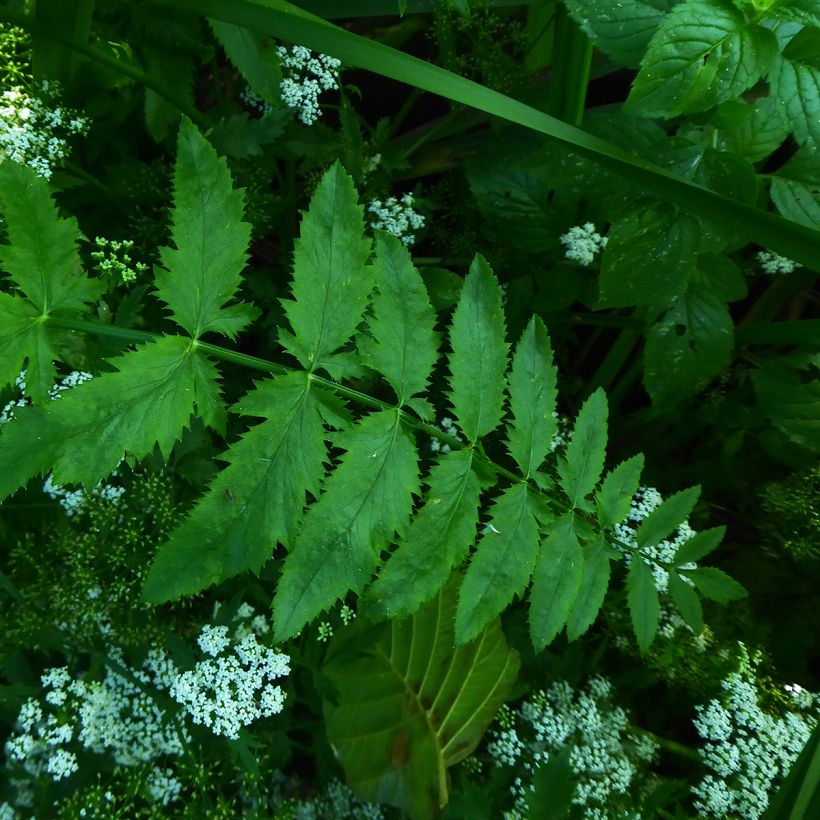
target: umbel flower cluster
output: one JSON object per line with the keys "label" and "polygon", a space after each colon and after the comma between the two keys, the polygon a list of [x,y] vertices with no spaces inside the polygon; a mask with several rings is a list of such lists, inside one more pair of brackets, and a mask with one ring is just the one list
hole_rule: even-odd
{"label": "umbel flower cluster", "polygon": [[89,120],[55,102],[53,108],[47,100],[59,98],[59,87],[55,82],[43,81],[40,86],[40,96],[31,95],[21,86],[5,90],[0,97],[0,162],[6,159],[33,168],[37,174],[47,179],[51,178],[53,167],[68,155],[68,137],[86,132]]}
{"label": "umbel flower cluster", "polygon": [[768,806],[770,796],[777,782],[786,776],[808,740],[817,723],[820,697],[795,684],[786,685],[785,689],[794,707],[781,716],[770,715],[759,706],[760,697],[755,674],[756,659],[751,659],[742,643],[739,669],[721,682],[722,695],[705,705],[696,707],[695,727],[705,743],[701,750],[702,761],[711,771],[692,790],[698,799],[695,806],[701,815],[718,818],[731,817],[753,820],[762,816]]}
{"label": "umbel flower cluster", "polygon": [[372,200],[368,206],[368,210],[373,216],[370,220],[370,224],[373,229],[384,230],[400,239],[405,245],[410,246],[415,242],[414,232],[422,228],[425,223],[425,217],[414,210],[414,198],[412,193],[405,193],[400,200],[394,197],[390,197],[383,201],[378,199]]}
{"label": "umbel flower cluster", "polygon": [[90,257],[96,261],[98,269],[103,273],[119,277],[123,283],[130,283],[135,281],[139,275],[148,270],[148,266],[141,262],[134,262],[131,257],[134,244],[133,240],[110,240],[99,236],[94,239],[97,250],[90,252]]}
{"label": "umbel flower cluster", "polygon": [[545,691],[538,691],[515,711],[503,705],[491,734],[487,750],[495,765],[516,769],[512,790],[514,801],[512,809],[504,814],[505,820],[520,820],[528,816],[527,799],[535,770],[549,762],[564,749],[569,749],[569,765],[576,782],[572,802],[582,810],[582,816],[591,820],[604,820],[621,815],[620,798],[627,794],[640,769],[651,761],[656,751],[655,741],[631,731],[625,711],[611,703],[612,686],[606,679],[595,675],[582,690],[576,691],[566,681],[556,681]]}
{"label": "umbel flower cluster", "polygon": [[306,47],[297,45],[288,49],[282,46],[277,48],[284,76],[280,88],[281,100],[289,107],[297,111],[299,119],[306,125],[312,125],[321,115],[318,99],[321,92],[337,89],[341,62],[337,59],[324,54],[315,55]]}
{"label": "umbel flower cluster", "polygon": [[607,243],[607,237],[598,234],[593,223],[589,222],[582,225],[572,227],[560,237],[560,241],[565,247],[565,257],[578,263],[583,266],[591,265],[596,254],[603,251]]}

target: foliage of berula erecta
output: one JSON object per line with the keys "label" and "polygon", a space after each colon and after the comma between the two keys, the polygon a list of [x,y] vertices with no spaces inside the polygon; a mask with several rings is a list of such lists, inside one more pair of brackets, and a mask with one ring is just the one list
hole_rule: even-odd
{"label": "foliage of berula erecta", "polygon": [[0,818],[279,818],[291,820],[579,820],[704,818],[802,820],[820,817],[820,516],[820,2],[812,0],[97,0],[0,0]]}

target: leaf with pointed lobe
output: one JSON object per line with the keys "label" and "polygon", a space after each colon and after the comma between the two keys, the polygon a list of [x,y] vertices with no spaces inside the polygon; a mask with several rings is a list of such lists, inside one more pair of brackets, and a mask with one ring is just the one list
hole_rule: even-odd
{"label": "leaf with pointed lobe", "polygon": [[160,259],[164,268],[155,267],[157,294],[168,306],[174,321],[195,339],[212,330],[232,338],[260,313],[255,307],[241,303],[229,304],[236,295],[246,263],[251,226],[243,220],[243,191],[233,188],[227,163],[189,120],[183,119],[179,131],[177,157],[175,167],[171,238],[175,246],[160,249]]}
{"label": "leaf with pointed lobe", "polygon": [[569,498],[573,507],[577,507],[582,500],[593,491],[599,480],[603,469],[606,451],[608,407],[606,395],[599,387],[584,403],[577,417],[570,442],[566,446],[565,457],[559,461],[558,468],[561,487]]}
{"label": "leaf with pointed lobe", "polygon": [[725,525],[699,532],[688,539],[678,548],[674,558],[674,565],[679,566],[698,561],[715,550],[723,540],[726,530]]}
{"label": "leaf with pointed lobe", "polygon": [[584,555],[576,533],[573,513],[566,513],[551,526],[546,539],[540,546],[531,589],[529,616],[531,638],[536,652],[543,650],[559,633],[566,623],[579,592],[584,574]]}
{"label": "leaf with pointed lobe", "polygon": [[500,424],[504,399],[504,378],[507,367],[508,346],[505,340],[505,327],[500,286],[489,265],[482,256],[476,254],[463,285],[458,304],[453,315],[450,331],[451,354],[448,360],[452,376],[450,398],[459,426],[467,440],[472,443],[496,428]]}
{"label": "leaf with pointed lobe", "polygon": [[686,623],[697,635],[704,629],[704,622],[701,602],[692,586],[685,581],[677,572],[670,571],[668,581],[668,591],[675,605]]}
{"label": "leaf with pointed lobe", "polygon": [[137,459],[143,458],[157,446],[166,460],[193,413],[203,407],[211,413],[206,422],[217,424],[221,410],[218,398],[217,372],[213,365],[192,347],[190,341],[180,337],[163,337],[109,361],[118,371],[103,374],[74,388],[40,408],[21,408],[17,418],[0,433],[0,460],[6,467],[0,476],[0,499],[4,498],[46,467],[53,467],[54,479],[59,484],[84,484],[88,489],[115,470],[125,452]]}
{"label": "leaf with pointed lobe", "polygon": [[291,547],[302,518],[306,492],[318,497],[326,453],[319,392],[304,373],[292,373],[265,381],[235,406],[244,415],[262,416],[266,420],[251,428],[220,457],[229,464],[222,469],[191,513],[161,547],[148,573],[143,590],[144,599],[155,604],[195,593],[247,570],[258,572],[280,543]]}
{"label": "leaf with pointed lobe", "polygon": [[300,236],[295,242],[292,299],[282,300],[282,305],[293,332],[280,331],[280,343],[308,370],[314,369],[322,359],[334,353],[351,338],[359,325],[374,283],[375,271],[368,263],[371,245],[364,235],[364,217],[352,179],[338,161],[323,176],[312,196],[308,210],[302,218]]}
{"label": "leaf with pointed lobe", "polygon": [[606,475],[596,495],[596,501],[599,523],[602,528],[612,526],[623,521],[629,512],[633,498],[639,486],[641,473],[644,465],[644,455],[640,453],[620,464]]}
{"label": "leaf with pointed lobe", "polygon": [[670,535],[688,518],[699,498],[701,489],[699,485],[692,487],[674,494],[665,500],[642,521],[636,532],[636,541],[639,548],[656,545],[660,543]]}
{"label": "leaf with pointed lobe", "polygon": [[633,627],[640,651],[644,654],[651,644],[657,632],[660,618],[660,603],[652,569],[639,555],[633,554],[629,567],[626,584],[627,590],[627,600],[632,620]]}
{"label": "leaf with pointed lobe", "polygon": [[733,578],[721,570],[713,567],[704,567],[691,570],[680,570],[681,574],[693,581],[697,589],[704,597],[722,604],[749,596],[747,590]]}
{"label": "leaf with pointed lobe", "polygon": [[507,430],[508,449],[525,476],[529,478],[543,462],[557,428],[557,423],[554,414],[557,397],[557,372],[553,362],[553,355],[547,330],[540,318],[533,316],[516,347],[509,378],[510,407],[513,419]]}
{"label": "leaf with pointed lobe", "polygon": [[453,568],[463,561],[475,540],[481,482],[473,468],[474,452],[467,448],[447,453],[434,465],[426,482],[429,486],[424,503],[413,519],[406,534],[367,594],[367,615],[375,619],[398,618],[411,614],[434,595],[448,579]]}
{"label": "leaf with pointed lobe", "polygon": [[359,350],[368,365],[383,375],[390,384],[403,406],[412,396],[426,392],[429,377],[438,355],[439,336],[434,329],[436,320],[435,312],[429,302],[425,285],[413,264],[408,250],[398,238],[379,231],[375,244],[375,256],[376,292],[373,298],[372,313],[368,320],[369,336],[363,335],[359,341]]}
{"label": "leaf with pointed lobe", "polygon": [[525,483],[519,483],[508,488],[497,498],[490,511],[490,520],[478,542],[460,589],[456,618],[456,642],[461,645],[471,640],[505,609],[515,595],[521,595],[528,584],[535,564],[538,546],[537,502]]}
{"label": "leaf with pointed lobe", "polygon": [[413,441],[401,425],[400,417],[395,410],[385,410],[366,416],[352,428],[337,435],[333,443],[347,451],[326,481],[323,493],[309,510],[285,563],[274,601],[274,625],[278,641],[284,640],[298,633],[304,625],[350,590],[360,593],[370,581],[383,549],[406,530],[413,504],[413,495],[419,495],[418,458]]}
{"label": "leaf with pointed lobe", "polygon": [[57,355],[52,346],[47,327],[43,321],[41,312],[30,302],[21,297],[0,292],[0,388],[13,383],[22,370],[26,369],[26,393],[31,396],[35,403],[41,403],[47,400],[48,391],[56,380],[56,368],[53,362]]}
{"label": "leaf with pointed lobe", "polygon": [[578,639],[593,625],[602,606],[608,589],[610,577],[610,561],[603,537],[598,537],[585,546],[583,552],[583,572],[578,593],[572,604],[566,624],[568,641],[573,641]]}

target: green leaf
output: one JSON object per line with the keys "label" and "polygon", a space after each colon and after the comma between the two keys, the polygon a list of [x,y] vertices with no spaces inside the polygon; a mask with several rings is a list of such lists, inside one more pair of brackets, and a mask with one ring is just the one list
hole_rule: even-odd
{"label": "green leaf", "polygon": [[338,161],[325,174],[317,187],[301,223],[301,237],[295,241],[293,292],[295,301],[283,300],[282,304],[294,334],[280,331],[280,343],[307,369],[312,371],[321,365],[323,357],[329,356],[350,339],[360,322],[374,283],[374,271],[367,263],[370,252],[370,241],[364,238],[363,208],[357,203],[357,194],[350,176],[346,173]]}
{"label": "green leaf", "polygon": [[815,229],[820,227],[820,152],[804,146],[797,151],[785,165],[778,169],[777,174],[771,177],[771,197],[779,212],[788,218]]}
{"label": "green leaf", "polygon": [[666,303],[686,289],[686,273],[696,265],[700,231],[696,219],[686,214],[679,214],[670,206],[663,203],[648,206],[642,205],[630,211],[612,225],[603,255],[599,285],[600,289],[598,307],[628,307],[634,305]]}
{"label": "green leaf", "polygon": [[144,600],[157,603],[195,593],[246,570],[257,572],[272,555],[278,543],[293,545],[302,516],[306,491],[318,497],[326,453],[318,398],[305,373],[295,373],[268,380],[239,402],[236,409],[245,414],[266,417],[265,421],[251,428],[221,458],[228,462],[186,520],[175,530],[161,547],[148,573],[143,590]]}
{"label": "green leaf", "polygon": [[660,543],[677,529],[688,517],[694,508],[700,495],[701,487],[697,485],[676,493],[668,498],[651,512],[638,528],[636,532],[636,541],[639,548],[656,545]]}
{"label": "green leaf", "polygon": [[277,107],[282,106],[280,87],[282,75],[274,41],[271,37],[262,36],[244,27],[209,18],[208,22],[216,37],[229,59],[242,75],[252,90],[268,104]]}
{"label": "green leaf", "polygon": [[673,8],[664,19],[650,43],[625,106],[648,117],[670,117],[704,110],[738,96],[751,87],[768,71],[776,52],[777,42],[772,32],[764,27],[748,22],[744,14],[729,0],[687,0]]}
{"label": "green leaf", "polygon": [[700,593],[706,598],[721,604],[725,604],[731,601],[747,597],[748,593],[742,585],[721,570],[711,567],[707,567],[690,570],[680,570],[681,574],[691,579]]}
{"label": "green leaf", "polygon": [[602,528],[609,527],[619,523],[625,519],[631,506],[632,499],[639,486],[640,477],[644,464],[644,455],[639,453],[617,466],[606,475],[596,496],[599,523]]}
{"label": "green leaf", "polygon": [[539,316],[533,316],[516,347],[509,379],[510,407],[514,418],[507,431],[508,449],[527,479],[541,466],[557,427],[557,422],[553,415],[557,398],[557,372],[553,362],[553,355],[547,330]]}
{"label": "green leaf", "polygon": [[[752,373],[752,380],[761,410],[781,432],[791,440],[814,451],[820,451],[820,379],[808,377],[812,370],[804,371],[801,362],[793,363],[777,359],[766,361],[763,367]],[[806,365],[814,361],[814,368],[820,368],[820,355],[807,360]]]}
{"label": "green leaf", "polygon": [[362,800],[395,806],[416,819],[436,817],[449,800],[447,769],[470,755],[510,692],[519,668],[518,654],[507,646],[498,620],[494,622],[472,643],[455,649],[453,628],[456,578],[413,617],[374,628],[362,620],[337,633],[329,645],[327,660],[322,670],[338,694],[338,700],[324,700],[324,712],[328,737],[344,769],[347,782]]}
{"label": "green leaf", "polygon": [[614,3],[610,0],[565,0],[566,5],[576,22],[599,49],[616,61],[630,68],[638,66],[655,32],[677,0],[630,0]]}
{"label": "green leaf", "polygon": [[467,440],[472,443],[496,428],[501,419],[504,396],[504,378],[507,365],[508,346],[505,341],[505,327],[500,286],[483,256],[476,255],[464,283],[458,304],[453,316],[450,331],[451,354],[448,362],[452,374],[450,398],[460,427]]}
{"label": "green leaf", "polygon": [[577,776],[570,763],[571,747],[565,746],[556,754],[550,754],[546,762],[542,762],[533,772],[531,790],[525,793],[527,809],[526,820],[564,820],[572,808],[572,799],[575,793]]}
{"label": "green leaf", "polygon": [[176,248],[165,247],[160,250],[160,259],[166,269],[156,268],[157,294],[169,306],[173,319],[195,339],[211,330],[233,337],[260,313],[256,308],[241,303],[225,306],[236,294],[246,262],[251,226],[243,221],[243,193],[233,189],[225,158],[218,158],[215,150],[187,118],[180,127],[174,178],[174,205],[171,236]]}
{"label": "green leaf", "polygon": [[704,626],[702,607],[699,599],[693,588],[674,571],[669,573],[668,580],[668,590],[672,599],[686,623],[687,623],[697,635],[703,630]]}
{"label": "green leaf", "polygon": [[285,563],[274,601],[274,623],[277,640],[283,641],[299,632],[304,625],[350,590],[361,593],[377,566],[381,551],[399,534],[405,531],[413,504],[413,494],[420,493],[416,451],[413,441],[401,426],[400,414],[386,410],[371,414],[335,438],[334,444],[347,451],[331,474],[317,503],[309,509],[301,530]]}
{"label": "green leaf", "polygon": [[798,758],[791,768],[787,776],[771,799],[762,820],[809,820],[820,815],[820,723],[818,723]]}
{"label": "green leaf", "polygon": [[208,130],[207,137],[220,153],[233,157],[242,158],[262,155],[264,146],[274,143],[283,133],[286,122],[291,116],[290,109],[281,109],[259,118],[251,118],[246,111],[222,119]]}
{"label": "green leaf", "polygon": [[777,109],[782,121],[793,131],[796,141],[815,151],[820,145],[820,123],[816,114],[820,107],[820,66],[787,57],[790,44],[801,35],[797,34],[786,47],[783,54],[776,56],[769,76],[769,81],[772,97],[777,101]]}
{"label": "green leaf", "polygon": [[593,491],[602,473],[606,453],[608,405],[606,395],[599,387],[586,401],[579,412],[570,441],[565,450],[565,458],[560,460],[558,465],[559,483],[569,498],[573,508],[578,507],[584,498]]}
{"label": "green leaf", "polygon": [[645,653],[651,644],[657,632],[660,616],[660,605],[658,593],[651,568],[639,555],[633,554],[627,577],[627,600],[638,645],[641,652]]}
{"label": "green leaf", "polygon": [[677,566],[698,561],[715,550],[723,540],[726,530],[725,525],[699,532],[694,535],[681,544],[676,553],[673,562]]}
{"label": "green leaf", "polygon": [[423,505],[414,516],[407,533],[368,592],[368,616],[377,619],[402,617],[413,613],[442,587],[455,567],[463,561],[475,539],[479,504],[480,482],[472,467],[474,452],[467,448],[447,453],[433,467],[427,480],[429,488]]}
{"label": "green leaf", "polygon": [[816,69],[820,68],[820,28],[816,25],[806,25],[789,40],[782,52],[782,56],[789,60],[803,63]]}
{"label": "green leaf", "polygon": [[751,106],[741,103],[747,110],[747,115],[731,128],[721,129],[719,137],[719,148],[737,154],[752,162],[757,162],[768,157],[785,141],[790,129],[781,120],[776,109],[776,101],[771,97],[758,98]]}
{"label": "green leaf", "polygon": [[372,314],[368,320],[368,328],[372,336],[360,336],[359,349],[368,365],[382,374],[394,390],[401,406],[410,398],[427,390],[429,376],[438,357],[439,336],[434,329],[436,317],[428,298],[425,286],[411,259],[409,251],[396,237],[380,232],[376,240],[376,257],[375,262],[377,291],[373,299]]}
{"label": "green leaf", "polygon": [[217,371],[202,355],[191,349],[190,341],[180,337],[164,337],[108,362],[119,370],[101,375],[65,393],[61,398],[42,407],[21,408],[13,423],[6,426],[0,438],[0,462],[8,466],[0,475],[0,501],[21,486],[31,477],[53,466],[55,482],[62,484],[82,483],[89,489],[113,471],[126,453],[139,460],[158,447],[166,460],[195,408],[211,408],[210,416],[204,420],[212,426],[219,423]]}
{"label": "green leaf", "polygon": [[496,500],[491,509],[491,518],[478,543],[460,590],[456,619],[456,642],[461,645],[473,639],[496,617],[502,612],[515,596],[522,594],[530,579],[535,564],[538,545],[537,502],[525,483],[520,483],[507,488]]}
{"label": "green leaf", "polygon": [[531,637],[535,651],[539,652],[552,642],[566,622],[578,595],[585,572],[584,555],[577,537],[573,513],[566,513],[551,526],[547,538],[542,544],[538,555],[530,598],[529,620]]}
{"label": "green leaf", "polygon": [[60,218],[46,182],[29,167],[9,161],[0,164],[0,212],[5,223],[9,244],[0,246],[0,265],[31,305],[26,307],[20,298],[5,294],[0,307],[0,350],[5,351],[0,368],[0,389],[13,380],[21,370],[23,356],[30,358],[26,384],[27,393],[37,404],[45,401],[57,374],[52,359],[56,358],[51,334],[42,324],[43,318],[52,313],[81,312],[103,292],[101,282],[88,279],[82,271],[77,245],[81,237],[75,218]]}
{"label": "green leaf", "polygon": [[587,631],[595,621],[604,601],[609,584],[610,574],[610,560],[603,537],[598,537],[585,547],[583,554],[583,572],[578,593],[572,604],[567,623],[567,636],[569,641],[575,641]]}
{"label": "green leaf", "polygon": [[691,277],[685,291],[673,299],[659,319],[648,331],[644,354],[644,385],[652,399],[655,412],[662,412],[676,406],[684,396],[692,396],[701,389],[729,363],[734,346],[734,325],[724,298],[717,291],[704,272]]}

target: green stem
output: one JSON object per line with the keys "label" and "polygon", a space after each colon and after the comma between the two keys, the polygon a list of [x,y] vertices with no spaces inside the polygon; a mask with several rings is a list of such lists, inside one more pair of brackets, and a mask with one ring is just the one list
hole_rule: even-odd
{"label": "green stem", "polygon": [[546,113],[574,125],[580,125],[583,117],[592,59],[592,43],[570,16],[563,4],[557,10],[552,63],[553,71],[549,87]]}
{"label": "green stem", "polygon": [[648,730],[638,727],[633,726],[631,731],[651,739],[663,750],[695,762],[700,763],[701,759],[699,752],[695,749],[691,747],[673,740],[661,737]]}
{"label": "green stem", "polygon": [[[75,17],[74,32],[74,40],[79,43],[87,44],[90,37],[91,27],[95,3],[95,0],[78,0],[78,4]],[[76,52],[71,54],[69,71],[72,78],[75,74],[79,66],[79,56]]]}
{"label": "green stem", "polygon": [[121,61],[101,50],[83,43],[77,42],[70,36],[39,25],[28,15],[6,7],[0,7],[0,20],[24,29],[36,35],[50,39],[141,84],[155,92],[202,128],[207,128],[210,124],[209,120],[200,112],[170,90],[155,78],[135,67]]}

